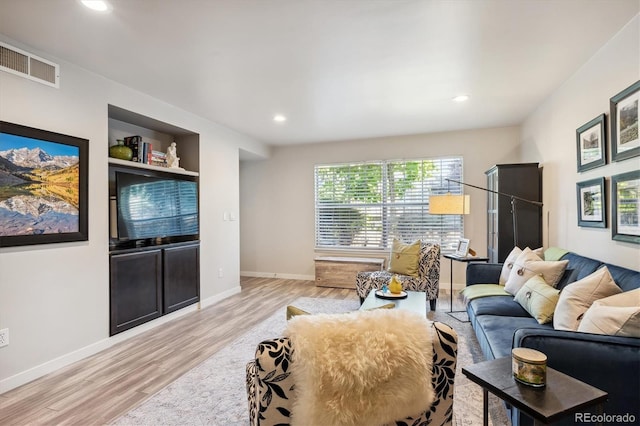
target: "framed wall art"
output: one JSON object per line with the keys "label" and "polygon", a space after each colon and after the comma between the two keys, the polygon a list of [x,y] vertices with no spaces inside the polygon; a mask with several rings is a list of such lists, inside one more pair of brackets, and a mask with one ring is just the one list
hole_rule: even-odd
{"label": "framed wall art", "polygon": [[0,121],[0,247],[79,241],[88,241],[88,140],[11,123]]}
{"label": "framed wall art", "polygon": [[612,176],[611,180],[612,184],[612,240],[622,241],[640,244],[640,204],[639,200],[640,194],[640,170],[633,171]]}
{"label": "framed wall art", "polygon": [[577,171],[581,172],[595,168],[606,164],[606,137],[605,114],[601,115],[588,122],[576,130],[577,158]]}
{"label": "framed wall art", "polygon": [[606,228],[606,204],[605,181],[604,177],[599,178],[577,183],[577,198],[578,226],[589,227]]}
{"label": "framed wall art", "polygon": [[620,161],[640,155],[640,140],[638,131],[638,127],[640,119],[640,80],[627,88],[610,99],[611,143],[612,161]]}

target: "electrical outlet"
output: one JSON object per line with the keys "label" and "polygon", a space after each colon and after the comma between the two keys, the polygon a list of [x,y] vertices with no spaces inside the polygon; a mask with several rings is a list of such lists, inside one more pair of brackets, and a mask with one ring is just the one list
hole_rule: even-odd
{"label": "electrical outlet", "polygon": [[218,277],[221,278],[223,277],[223,269],[221,268],[219,268],[218,273]]}
{"label": "electrical outlet", "polygon": [[9,344],[9,329],[7,328],[0,330],[0,347],[8,346]]}

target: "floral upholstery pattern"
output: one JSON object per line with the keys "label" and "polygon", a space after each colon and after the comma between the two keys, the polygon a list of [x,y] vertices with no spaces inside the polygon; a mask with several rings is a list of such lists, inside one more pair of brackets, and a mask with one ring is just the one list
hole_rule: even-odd
{"label": "floral upholstery pattern", "polygon": [[[289,425],[294,395],[294,383],[291,374],[291,355],[293,351],[289,338],[277,338],[261,342],[257,347],[255,360],[250,361],[246,368],[246,386],[251,426]],[[396,426],[429,426],[451,425],[453,417],[453,405],[454,383],[457,355],[457,333],[444,323],[433,322],[433,354],[432,381],[436,396],[432,405],[419,415],[395,421]]]}
{"label": "floral upholstery pattern", "polygon": [[356,291],[361,300],[365,299],[372,289],[381,289],[383,285],[388,283],[392,276],[396,275],[398,279],[402,284],[404,290],[426,292],[426,297],[431,303],[431,308],[435,310],[435,302],[438,297],[439,289],[440,267],[440,245],[422,242],[421,247],[419,260],[418,277],[398,274],[393,274],[387,271],[359,272],[356,278]]}

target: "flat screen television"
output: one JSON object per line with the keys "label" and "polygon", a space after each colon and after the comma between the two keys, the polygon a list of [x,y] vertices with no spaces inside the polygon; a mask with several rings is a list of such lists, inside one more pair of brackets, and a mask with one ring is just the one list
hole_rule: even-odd
{"label": "flat screen television", "polygon": [[171,176],[159,176],[116,171],[115,175],[117,214],[117,238],[119,242],[164,239],[182,241],[198,239],[199,227],[198,184],[194,178],[179,175]]}

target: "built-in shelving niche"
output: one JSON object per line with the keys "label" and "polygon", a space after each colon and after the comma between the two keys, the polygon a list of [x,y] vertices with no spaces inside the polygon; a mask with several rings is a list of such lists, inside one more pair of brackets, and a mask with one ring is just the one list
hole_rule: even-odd
{"label": "built-in shelving niche", "polygon": [[176,142],[177,148],[177,154],[180,159],[180,166],[186,170],[164,168],[145,164],[109,158],[110,164],[174,173],[188,174],[194,176],[199,175],[199,134],[119,107],[112,105],[108,105],[108,145],[105,149],[117,143],[117,139],[122,139],[127,136],[141,135],[143,140],[151,142],[154,150],[165,152],[172,142]]}

